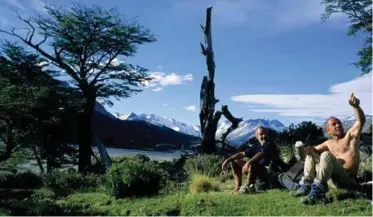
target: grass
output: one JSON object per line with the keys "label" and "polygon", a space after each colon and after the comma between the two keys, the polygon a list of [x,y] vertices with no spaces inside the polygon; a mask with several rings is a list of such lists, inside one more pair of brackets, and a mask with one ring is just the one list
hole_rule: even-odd
{"label": "grass", "polygon": [[[165,195],[160,195],[152,197],[137,197],[122,199],[116,199],[103,192],[80,192],[74,193],[66,197],[56,197],[53,192],[45,188],[35,190],[35,194],[32,198],[36,199],[39,198],[39,202],[32,200],[27,200],[16,202],[25,204],[20,207],[29,207],[28,210],[38,210],[27,214],[38,215],[98,215],[125,216],[129,215],[134,216],[146,216],[150,215],[163,216],[171,215],[194,216],[248,216],[252,215],[259,216],[263,215],[268,216],[279,216],[283,215],[288,216],[314,216],[318,215],[329,216],[337,216],[341,215],[356,216],[371,216],[372,212],[372,208],[371,201],[366,199],[348,199],[334,202],[325,205],[321,204],[310,206],[304,205],[299,202],[299,198],[294,198],[288,195],[288,192],[283,190],[270,190],[264,193],[239,195],[230,193],[234,186],[233,180],[228,180],[227,182],[219,183],[219,193],[214,191],[192,194],[184,189]],[[6,209],[0,209],[0,214],[5,215],[11,215]]]}
{"label": "grass", "polygon": [[219,184],[220,192],[213,192],[194,194],[183,192],[167,195],[151,197],[121,199],[117,200],[104,193],[76,193],[57,201],[56,204],[64,210],[70,210],[71,214],[86,215],[117,215],[146,216],[150,215],[163,216],[167,215],[198,216],[248,216],[252,215],[279,216],[283,215],[290,216],[314,216],[318,215],[333,216],[343,215],[354,216],[371,216],[372,212],[371,200],[361,199],[348,199],[327,204],[321,204],[310,206],[304,205],[299,202],[299,198],[294,198],[288,195],[288,191],[278,190],[270,190],[262,194],[241,195],[229,194],[233,187],[233,180]]}
{"label": "grass", "polygon": [[102,193],[74,194],[56,203],[62,207],[73,209],[82,215],[129,215],[138,216],[158,215],[209,216],[235,216],[264,215],[268,216],[291,215],[305,216],[316,215],[343,215],[366,216],[371,216],[372,211],[372,207],[369,200],[349,200],[337,201],[332,204],[308,206],[299,203],[299,199],[290,197],[286,191],[272,190],[265,193],[252,195],[235,195],[224,192],[213,192],[197,194],[197,195],[186,194],[159,196],[148,198],[137,198],[116,200]]}
{"label": "grass", "polygon": [[209,177],[205,175],[199,174],[194,174],[192,177],[192,179],[190,185],[190,190],[191,194],[197,194],[205,192],[206,193],[212,191],[219,191],[219,185],[217,180],[213,178]]}

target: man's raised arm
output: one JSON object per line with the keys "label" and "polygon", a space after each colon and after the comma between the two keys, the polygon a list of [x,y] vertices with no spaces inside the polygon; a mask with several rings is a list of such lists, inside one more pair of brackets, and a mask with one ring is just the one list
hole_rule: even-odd
{"label": "man's raised arm", "polygon": [[359,99],[354,96],[354,93],[352,93],[349,100],[349,104],[354,108],[354,110],[357,120],[349,131],[350,131],[350,135],[354,138],[355,138],[359,137],[366,120],[365,115],[363,111],[360,106],[360,102]]}

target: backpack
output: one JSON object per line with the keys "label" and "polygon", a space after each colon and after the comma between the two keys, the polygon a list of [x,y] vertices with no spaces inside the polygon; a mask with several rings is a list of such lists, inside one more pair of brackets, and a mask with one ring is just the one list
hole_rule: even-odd
{"label": "backpack", "polygon": [[297,161],[292,165],[288,171],[281,173],[278,176],[278,181],[281,185],[281,186],[286,188],[289,190],[296,190],[299,186],[299,184],[298,184],[301,179],[303,175],[304,165],[304,161]]}

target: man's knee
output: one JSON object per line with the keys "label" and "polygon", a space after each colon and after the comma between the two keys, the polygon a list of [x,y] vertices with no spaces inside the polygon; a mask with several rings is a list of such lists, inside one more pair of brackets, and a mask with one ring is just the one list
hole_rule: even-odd
{"label": "man's knee", "polygon": [[328,151],[325,151],[321,153],[320,158],[320,162],[325,161],[326,161],[330,160],[333,155]]}
{"label": "man's knee", "polygon": [[305,160],[305,162],[313,162],[316,158],[316,154],[312,153],[311,154],[307,154]]}

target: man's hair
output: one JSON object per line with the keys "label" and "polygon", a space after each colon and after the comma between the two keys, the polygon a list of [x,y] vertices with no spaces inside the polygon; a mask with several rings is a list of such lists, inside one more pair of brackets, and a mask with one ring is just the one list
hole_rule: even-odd
{"label": "man's hair", "polygon": [[255,131],[255,135],[259,129],[261,129],[266,133],[267,133],[267,129],[266,128],[262,126],[258,126]]}
{"label": "man's hair", "polygon": [[330,119],[335,119],[339,121],[340,123],[341,121],[339,119],[333,116],[329,117],[324,123],[324,131],[327,132],[329,125],[329,123],[328,123]]}

